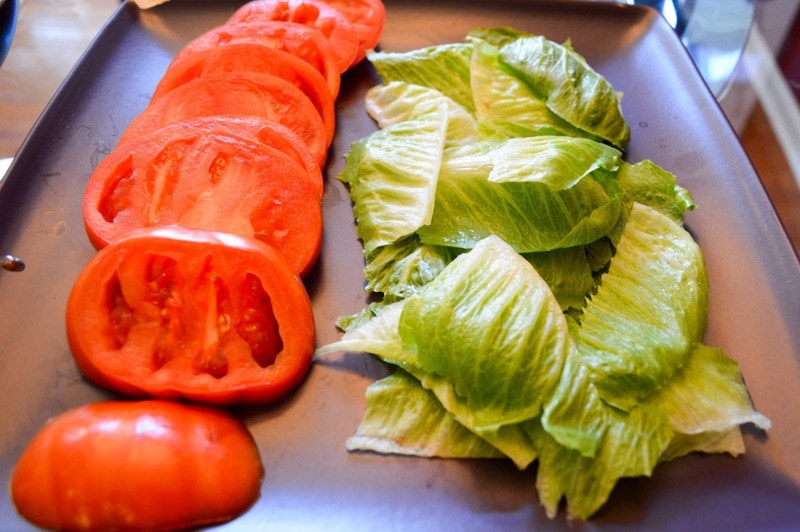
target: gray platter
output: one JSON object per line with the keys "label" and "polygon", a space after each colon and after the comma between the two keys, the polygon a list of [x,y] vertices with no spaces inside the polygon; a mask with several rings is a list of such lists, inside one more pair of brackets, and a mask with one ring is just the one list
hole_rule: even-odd
{"label": "gray platter", "polygon": [[[681,184],[691,190],[700,208],[688,215],[687,226],[703,248],[709,269],[711,308],[706,344],[722,347],[739,362],[757,408],[774,422],[767,437],[746,427],[747,454],[739,458],[694,455],[658,467],[652,478],[626,479],[617,486],[606,506],[589,523],[568,523],[562,515],[550,522],[540,509],[534,489],[535,470],[520,472],[505,461],[453,461],[347,453],[343,444],[361,419],[366,385],[388,372],[381,364],[363,355],[345,354],[314,367],[301,389],[279,405],[233,410],[248,424],[262,452],[266,473],[259,501],[245,514],[221,529],[331,530],[576,529],[749,529],[800,528],[800,264],[741,145],[675,33],[655,11],[644,7],[591,2],[432,0],[389,0],[381,48],[396,51],[461,40],[470,28],[506,24],[559,41],[571,39],[577,51],[624,93],[623,110],[633,130],[627,160],[650,159],[677,174]],[[123,2],[55,95],[29,135],[0,186],[0,251],[24,258],[27,267],[21,272],[0,271],[0,485],[4,486],[23,447],[47,419],[73,407],[113,396],[81,379],[69,353],[64,332],[65,302],[75,277],[94,252],[85,235],[79,209],[87,177],[114,145],[124,126],[143,109],[172,56],[184,43],[228,18],[239,2],[176,0],[144,12]],[[361,308],[366,303],[361,272],[363,261],[346,188],[334,178],[351,143],[376,129],[363,109],[363,94],[379,80],[371,66],[365,63],[345,74],[337,107],[338,128],[327,168],[324,201],[325,231],[320,261],[306,282],[314,304],[319,344],[338,338],[334,318]],[[26,530],[5,492],[0,497],[0,530]]]}

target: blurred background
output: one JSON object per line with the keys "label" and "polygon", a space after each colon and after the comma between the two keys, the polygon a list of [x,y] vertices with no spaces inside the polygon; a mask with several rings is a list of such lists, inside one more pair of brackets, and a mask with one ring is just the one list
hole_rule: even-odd
{"label": "blurred background", "polygon": [[[626,0],[622,3],[646,4],[660,11],[666,20],[676,29],[741,140],[779,214],[796,249],[800,250],[800,71],[800,0]],[[8,52],[0,68],[0,179],[44,108],[97,33],[120,5],[120,0],[0,0],[0,56]]]}

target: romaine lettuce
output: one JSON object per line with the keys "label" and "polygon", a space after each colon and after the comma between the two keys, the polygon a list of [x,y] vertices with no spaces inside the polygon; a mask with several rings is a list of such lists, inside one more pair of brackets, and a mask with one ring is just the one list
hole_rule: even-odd
{"label": "romaine lettuce", "polygon": [[708,287],[702,252],[683,226],[684,212],[696,208],[690,192],[678,185],[674,175],[647,160],[632,165],[621,158],[630,133],[620,110],[620,95],[570,47],[508,28],[472,31],[467,42],[400,53],[371,53],[369,57],[385,82],[367,94],[367,109],[381,129],[352,146],[340,179],[348,185],[365,251],[366,289],[379,297],[364,310],[336,322],[346,332],[340,340],[318,348],[315,359],[340,350],[371,353],[397,368],[395,374],[370,386],[364,418],[347,449],[443,457],[507,457],[522,470],[537,460],[537,491],[547,514],[552,518],[564,499],[570,516],[586,520],[606,501],[620,477],[650,475],[657,464],[693,451],[738,454],[745,450],[739,426],[748,422],[766,430],[770,421],[754,409],[736,363],[720,350],[702,344],[708,309]]}

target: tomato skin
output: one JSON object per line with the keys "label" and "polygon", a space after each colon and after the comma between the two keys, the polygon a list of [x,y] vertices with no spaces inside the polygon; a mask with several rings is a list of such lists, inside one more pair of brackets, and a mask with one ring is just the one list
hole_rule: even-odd
{"label": "tomato skin", "polygon": [[264,471],[257,446],[247,428],[238,420],[219,409],[160,400],[140,401],[103,401],[70,410],[49,421],[29,443],[16,464],[10,479],[11,498],[19,513],[33,524],[50,529],[168,530],[229,521],[249,508],[258,498]]}
{"label": "tomato skin", "polygon": [[99,251],[86,265],[74,284],[67,303],[66,321],[68,341],[75,361],[85,377],[99,386],[130,396],[151,396],[164,399],[184,399],[216,405],[269,403],[284,398],[301,384],[310,368],[315,342],[315,329],[311,303],[302,281],[294,273],[283,256],[270,246],[257,240],[229,234],[168,226],[134,231]]}

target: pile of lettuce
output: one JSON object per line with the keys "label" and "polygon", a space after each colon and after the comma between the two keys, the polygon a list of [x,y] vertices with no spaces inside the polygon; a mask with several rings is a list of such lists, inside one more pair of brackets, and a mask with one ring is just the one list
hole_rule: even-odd
{"label": "pile of lettuce", "polygon": [[750,423],[767,430],[770,421],[754,410],[736,363],[719,349],[702,344],[708,309],[707,275],[701,250],[683,226],[684,212],[696,207],[689,192],[676,184],[675,176],[647,160],[632,165],[621,158],[631,133],[620,109],[621,96],[569,46],[505,28],[472,31],[464,42],[400,53],[378,52],[368,55],[384,83],[367,92],[366,107],[381,129],[353,144],[340,179],[349,186],[359,237],[364,245],[366,289],[379,300],[357,314],[340,318],[341,340],[318,348],[316,359],[337,351],[369,352],[397,368],[389,377],[368,386],[366,414],[347,449],[441,457],[508,457],[522,470],[538,460],[536,489],[548,516],[554,517],[564,499],[569,517],[587,519],[603,505],[619,477],[650,475],[657,464],[694,451],[744,453],[740,425]]}

